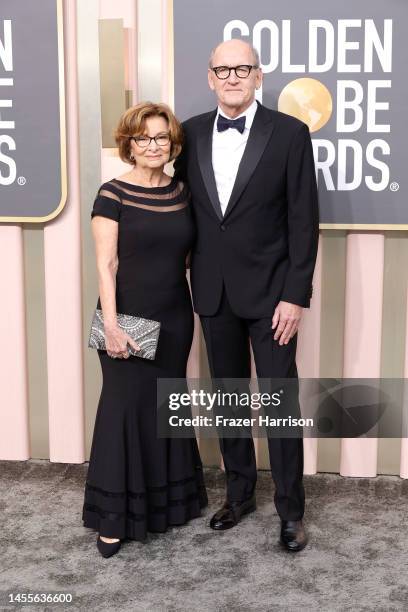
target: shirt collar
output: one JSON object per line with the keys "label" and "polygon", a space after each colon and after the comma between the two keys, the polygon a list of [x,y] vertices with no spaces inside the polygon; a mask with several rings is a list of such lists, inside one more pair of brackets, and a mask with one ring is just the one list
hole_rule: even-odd
{"label": "shirt collar", "polygon": [[[242,116],[246,117],[245,125],[245,129],[250,129],[252,125],[258,105],[256,99],[254,99],[250,106],[246,110],[233,119],[237,119]],[[219,105],[217,108],[217,112],[215,120],[215,127],[219,113],[225,117],[229,118],[221,109]]]}

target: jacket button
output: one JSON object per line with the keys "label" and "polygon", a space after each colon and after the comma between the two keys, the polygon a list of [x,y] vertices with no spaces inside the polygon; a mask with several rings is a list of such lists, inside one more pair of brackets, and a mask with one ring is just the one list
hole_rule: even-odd
{"label": "jacket button", "polygon": [[226,226],[223,224],[222,223],[220,227],[221,231],[225,231],[226,230]]}

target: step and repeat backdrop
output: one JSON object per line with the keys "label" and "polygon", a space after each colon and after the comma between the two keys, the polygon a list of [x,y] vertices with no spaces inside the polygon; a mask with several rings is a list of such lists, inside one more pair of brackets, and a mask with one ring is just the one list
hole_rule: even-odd
{"label": "step and repeat backdrop", "polygon": [[402,0],[361,0],[351,3],[340,3],[321,0],[280,2],[267,0],[248,2],[244,0],[207,0],[174,0],[174,35],[175,109],[182,119],[214,107],[214,98],[208,88],[204,69],[208,64],[209,51],[221,41],[239,37],[250,42],[259,50],[264,78],[263,87],[258,92],[258,99],[267,106],[295,116],[308,124],[312,137],[320,197],[322,228],[408,229],[405,146],[407,141],[406,101],[408,97],[408,81],[405,77],[408,55],[405,28],[408,16],[408,4]]}
{"label": "step and repeat backdrop", "polygon": [[[405,162],[408,49],[405,30],[408,8],[406,0],[358,0],[345,4],[324,0],[256,0],[115,0],[0,0],[0,275],[2,291],[0,310],[0,459],[43,458],[62,463],[87,461],[102,382],[99,362],[87,345],[91,318],[97,301],[98,285],[90,213],[98,186],[127,169],[117,155],[112,131],[125,108],[147,98],[171,104],[181,120],[215,108],[216,101],[206,82],[210,50],[221,41],[236,37],[252,42],[259,52],[265,81],[257,96],[264,105],[296,116],[310,126],[320,197],[321,229],[311,309],[304,312],[299,333],[297,364],[302,378],[408,378],[408,311],[407,307],[408,215]],[[386,472],[408,477],[408,440],[305,439],[305,472],[330,471],[349,476],[368,476]],[[191,378],[208,377],[208,363],[198,318],[187,372]],[[206,465],[221,464],[217,440],[201,440],[199,449]],[[269,469],[268,451],[263,439],[256,441],[258,467]]]}
{"label": "step and repeat backdrop", "polygon": [[43,222],[53,218],[62,210],[66,200],[65,121],[63,26],[61,0],[41,0],[40,9],[38,3],[24,0],[2,0],[0,12],[0,221],[22,221]]}

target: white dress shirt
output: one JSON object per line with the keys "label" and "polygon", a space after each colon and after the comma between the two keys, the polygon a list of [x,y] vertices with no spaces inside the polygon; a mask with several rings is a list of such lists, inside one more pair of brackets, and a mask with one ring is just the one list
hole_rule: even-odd
{"label": "white dress shirt", "polygon": [[243,155],[248,138],[250,130],[257,108],[257,103],[255,99],[252,104],[242,113],[233,119],[243,116],[246,116],[245,128],[242,134],[236,128],[229,128],[222,132],[218,132],[217,126],[218,114],[228,117],[219,107],[214,123],[212,145],[212,164],[219,198],[223,215],[225,213],[232,191],[241,159]]}

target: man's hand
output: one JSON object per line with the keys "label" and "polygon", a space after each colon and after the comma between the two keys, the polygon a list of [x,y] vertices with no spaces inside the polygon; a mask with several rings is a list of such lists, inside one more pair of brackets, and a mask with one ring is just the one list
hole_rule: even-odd
{"label": "man's hand", "polygon": [[287,344],[297,331],[301,319],[303,308],[298,305],[283,301],[280,301],[276,307],[272,321],[272,329],[277,328],[274,336],[274,340],[279,339],[279,345]]}

